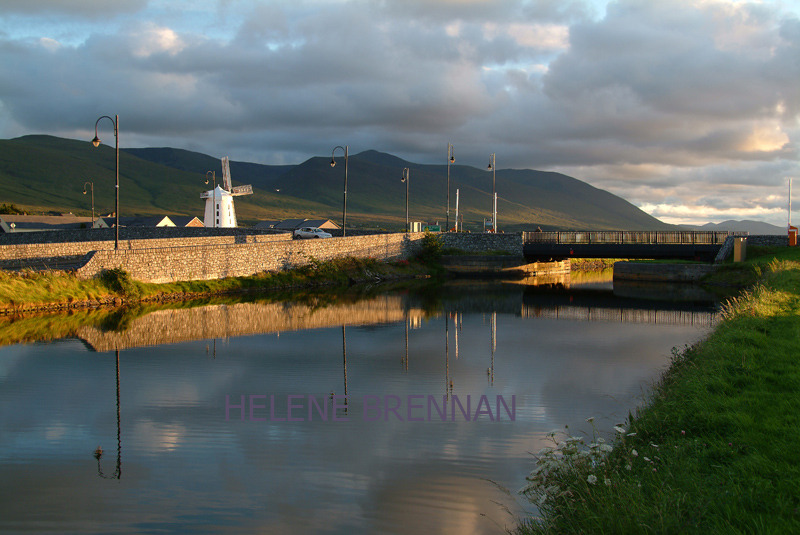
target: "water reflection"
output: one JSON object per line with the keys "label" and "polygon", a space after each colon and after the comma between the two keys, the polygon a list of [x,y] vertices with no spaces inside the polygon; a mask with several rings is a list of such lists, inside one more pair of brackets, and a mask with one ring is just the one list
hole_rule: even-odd
{"label": "water reflection", "polygon": [[[669,359],[670,348],[701,338],[708,323],[683,321],[675,312],[714,315],[712,303],[659,303],[618,295],[598,281],[585,286],[572,285],[456,284],[413,291],[280,302],[214,303],[201,307],[126,311],[105,322],[94,315],[64,317],[63,341],[0,347],[0,527],[0,531],[46,531],[38,519],[42,511],[63,532],[129,532],[438,533],[478,534],[501,533],[523,510],[513,497],[532,465],[528,452],[544,447],[546,431],[568,424],[578,433],[587,415],[608,429],[625,417]],[[364,419],[366,395],[404,399],[418,395],[449,399],[472,397],[472,417],[479,396],[516,396],[515,420],[483,417],[410,422],[407,411]],[[226,397],[275,396],[275,414],[286,416],[288,395],[300,395],[333,404],[343,390],[348,405],[334,412],[339,420],[270,421],[268,409],[226,418]],[[108,442],[116,419],[117,457],[113,473],[109,451],[90,459],[93,447]],[[655,315],[659,322],[626,323],[630,311]],[[121,418],[120,353],[125,361],[125,419]],[[125,439],[125,478],[121,478],[122,435]],[[116,383],[110,381],[110,359],[116,358]]]}
{"label": "water reflection", "polygon": [[117,432],[117,453],[115,470],[112,475],[108,475],[104,474],[101,464],[101,459],[105,452],[100,445],[94,450],[94,456],[97,461],[97,469],[99,477],[109,479],[121,479],[121,453],[122,449],[121,442],[121,426],[120,403],[120,367],[119,350],[116,350],[116,410]]}

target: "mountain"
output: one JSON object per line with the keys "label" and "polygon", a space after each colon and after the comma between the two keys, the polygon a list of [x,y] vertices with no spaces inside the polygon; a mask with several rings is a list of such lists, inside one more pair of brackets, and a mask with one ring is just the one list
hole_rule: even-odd
{"label": "mountain", "polygon": [[[0,141],[0,183],[3,187],[2,203],[13,203],[32,212],[56,211],[91,212],[90,199],[82,193],[85,181],[93,181],[96,212],[108,213],[114,210],[114,148],[105,145],[95,148],[87,141],[33,135]],[[563,174],[530,170],[497,169],[498,228],[509,231],[542,227],[546,229],[667,229],[674,228],[648,215],[622,198]],[[446,223],[446,165],[419,165],[388,154],[370,150],[349,157],[347,168],[347,199],[348,225],[401,229],[405,222],[406,185],[400,181],[402,168],[409,168],[409,211],[411,220]],[[334,169],[328,157],[314,157],[298,165],[275,166],[231,161],[232,184],[253,184],[254,194],[236,198],[237,215],[242,222],[293,217],[325,217],[341,221],[345,170],[344,156],[337,155]],[[199,193],[211,187],[205,185],[207,171],[215,171],[218,184],[222,179],[219,159],[205,154],[167,147],[120,149],[120,215],[202,215],[204,205]],[[492,173],[472,166],[450,165],[450,226],[454,223],[457,188],[460,192],[460,207],[465,229],[482,230],[483,220],[491,217]]]}
{"label": "mountain", "polygon": [[787,228],[773,225],[759,221],[749,220],[743,220],[739,221],[733,220],[728,220],[717,224],[710,223],[700,226],[691,226],[686,228],[692,230],[715,231],[745,231],[752,235],[785,235],[787,232]]}

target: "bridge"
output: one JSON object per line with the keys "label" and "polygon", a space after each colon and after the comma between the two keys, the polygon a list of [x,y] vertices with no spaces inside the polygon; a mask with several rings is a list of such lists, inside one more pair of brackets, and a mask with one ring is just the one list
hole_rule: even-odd
{"label": "bridge", "polygon": [[664,259],[668,258],[712,261],[729,237],[748,234],[744,233],[705,231],[556,231],[552,232],[523,232],[523,253],[528,260],[557,260],[567,258],[630,258]]}

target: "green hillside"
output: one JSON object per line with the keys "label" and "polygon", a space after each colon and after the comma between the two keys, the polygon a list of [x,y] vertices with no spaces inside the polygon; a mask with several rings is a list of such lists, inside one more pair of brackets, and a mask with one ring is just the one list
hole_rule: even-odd
{"label": "green hillside", "polygon": [[[90,214],[90,196],[82,194],[84,182],[94,181],[96,212],[109,214],[114,208],[114,148],[105,144],[96,149],[87,141],[36,135],[0,141],[0,181],[5,191],[0,203],[13,203],[34,213],[52,211]],[[671,228],[619,197],[562,174],[529,170],[498,170],[495,177],[498,196],[498,225],[501,230],[544,228],[617,229],[662,229]],[[401,228],[405,221],[405,184],[400,180],[403,167],[410,168],[409,209],[411,219],[445,225],[447,165],[418,165],[384,153],[366,151],[348,158],[348,225]],[[337,166],[331,169],[329,157],[314,157],[298,165],[273,166],[231,161],[232,184],[253,184],[254,194],[236,198],[237,215],[243,223],[291,217],[325,217],[341,221],[345,159],[337,155]],[[222,175],[219,158],[175,148],[121,149],[120,154],[120,215],[191,215],[202,217],[206,172],[215,170],[218,184]],[[451,165],[451,227],[455,216],[456,189],[460,189],[460,211],[464,216],[464,229],[479,230],[491,213],[492,172],[467,166]]]}

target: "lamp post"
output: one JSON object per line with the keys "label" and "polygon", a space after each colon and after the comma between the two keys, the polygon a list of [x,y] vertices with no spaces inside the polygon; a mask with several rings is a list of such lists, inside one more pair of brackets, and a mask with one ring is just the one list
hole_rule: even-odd
{"label": "lamp post", "polygon": [[345,164],[344,185],[343,208],[342,231],[342,237],[346,237],[346,223],[347,189],[348,165],[349,153],[349,146],[336,146],[332,151],[332,157],[330,163],[331,167],[334,167],[336,162],[334,156],[336,149],[340,149],[344,152]]}
{"label": "lamp post", "polygon": [[447,168],[447,201],[446,224],[446,228],[449,233],[450,228],[449,224],[450,202],[450,165],[455,162],[454,153],[454,146],[450,143],[448,143]]}
{"label": "lamp post", "polygon": [[119,150],[118,127],[118,114],[113,119],[109,116],[105,115],[97,119],[95,127],[96,134],[92,142],[95,147],[99,147],[100,141],[97,131],[98,124],[104,117],[112,121],[114,127],[115,145],[115,172],[116,176],[115,189],[115,250],[118,250],[119,242]]}
{"label": "lamp post", "polygon": [[404,168],[402,172],[402,176],[401,181],[406,184],[406,226],[405,230],[407,234],[409,230],[409,194],[410,172],[409,168]]}
{"label": "lamp post", "polygon": [[86,185],[88,184],[90,187],[91,193],[92,215],[92,227],[94,227],[95,219],[95,210],[93,190],[93,182],[87,180],[84,184],[83,194],[86,195],[87,193]]}
{"label": "lamp post", "polygon": [[216,228],[216,212],[217,208],[216,199],[216,190],[215,171],[207,171],[206,175],[205,184],[209,183],[208,177],[210,173],[212,177],[212,193],[213,199],[212,214],[212,219],[213,223],[212,228]]}
{"label": "lamp post", "polygon": [[497,228],[496,215],[496,170],[495,153],[490,154],[490,162],[488,166],[488,170],[492,171],[493,175],[492,184],[492,232],[496,233]]}

